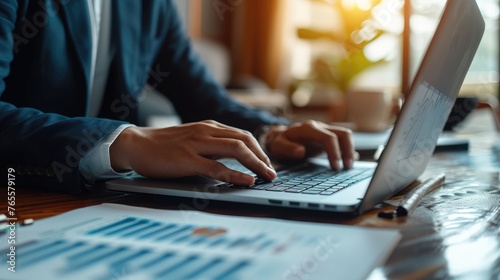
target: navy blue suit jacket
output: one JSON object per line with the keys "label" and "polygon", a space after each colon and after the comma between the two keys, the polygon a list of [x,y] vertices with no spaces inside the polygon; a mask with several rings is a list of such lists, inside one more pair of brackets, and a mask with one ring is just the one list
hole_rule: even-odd
{"label": "navy blue suit jacket", "polygon": [[184,122],[212,119],[251,131],[263,124],[286,122],[264,112],[247,108],[228,98],[223,88],[218,85],[193,51],[184,32],[171,0],[113,0],[113,14],[112,41],[116,49],[112,62],[105,94],[98,118],[86,117],[89,104],[89,77],[91,58],[91,34],[86,0],[1,0],[0,6],[0,165],[5,172],[9,166],[15,169],[17,184],[22,185],[60,190],[77,193],[82,190],[83,180],[78,171],[78,162],[93,146],[123,123],[136,123],[138,101],[144,85],[148,83],[167,96]]}

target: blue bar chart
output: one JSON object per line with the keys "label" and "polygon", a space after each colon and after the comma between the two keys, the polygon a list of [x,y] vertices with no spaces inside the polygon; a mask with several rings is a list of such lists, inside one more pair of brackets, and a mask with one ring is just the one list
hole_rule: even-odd
{"label": "blue bar chart", "polygon": [[[137,276],[142,279],[238,279],[241,272],[251,265],[251,261],[244,258],[237,259],[220,256],[208,256],[179,252],[172,250],[161,252],[148,249],[135,249],[131,247],[89,243],[81,241],[76,242],[68,240],[57,240],[45,242],[36,242],[19,248],[19,252],[26,256],[20,264],[25,270],[35,266],[40,267],[56,263],[65,264],[58,268],[55,274],[62,279],[70,279],[72,275],[77,275],[88,270],[92,270],[95,266],[106,267],[96,279],[120,279],[126,276]],[[2,261],[6,261],[6,257],[2,257]]]}
{"label": "blue bar chart", "polygon": [[[127,217],[84,231],[81,235],[86,238],[81,240],[61,239],[38,241],[19,248],[19,252],[25,256],[22,264],[24,268],[39,267],[56,262],[65,264],[57,269],[57,275],[64,279],[69,278],[73,275],[100,267],[101,274],[98,279],[115,279],[120,277],[138,274],[146,279],[238,279],[240,274],[253,263],[249,259],[241,258],[229,258],[223,254],[219,255],[205,256],[201,254],[181,252],[180,248],[193,248],[201,250],[213,250],[232,253],[236,251],[258,253],[272,253],[275,248],[281,249],[287,243],[260,232],[245,235],[234,233],[223,227],[210,227],[191,224],[173,223],[167,223],[145,218]],[[116,241],[140,244],[156,244],[164,250],[156,250],[152,248],[138,248],[131,246],[117,244]]]}
{"label": "blue bar chart", "polygon": [[104,238],[127,239],[142,242],[148,242],[161,243],[173,245],[188,245],[191,247],[198,247],[215,249],[216,248],[228,250],[240,250],[257,252],[261,252],[275,248],[282,245],[282,240],[276,240],[261,233],[245,236],[230,235],[226,229],[214,227],[203,227],[187,224],[180,224],[172,223],[168,224],[142,218],[127,217],[112,224],[103,226],[89,231],[85,235]]}
{"label": "blue bar chart", "polygon": [[[18,280],[33,279],[86,280],[130,280],[223,279],[331,279],[331,271],[341,272],[350,276],[352,272],[342,256],[347,253],[362,252],[367,248],[379,248],[366,267],[370,268],[372,263],[397,239],[397,232],[336,226],[327,226],[270,219],[235,217],[191,211],[161,210],[113,204],[104,204],[80,209],[39,221],[29,227],[20,227],[15,244],[9,244],[5,237],[0,236],[0,263],[7,264],[16,258],[15,272],[0,268],[0,279]],[[310,270],[310,263],[314,264],[314,271]],[[368,273],[361,271],[359,275]],[[365,256],[359,253],[355,256]]]}

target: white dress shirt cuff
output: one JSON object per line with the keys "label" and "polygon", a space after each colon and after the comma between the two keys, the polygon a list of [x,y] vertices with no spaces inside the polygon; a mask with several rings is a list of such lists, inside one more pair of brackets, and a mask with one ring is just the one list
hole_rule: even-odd
{"label": "white dress shirt cuff", "polygon": [[79,170],[82,175],[88,182],[93,183],[97,180],[118,178],[132,174],[132,171],[126,172],[116,172],[111,166],[109,149],[112,143],[113,143],[123,130],[134,125],[129,124],[125,124],[120,126],[111,133],[93,148],[86,156],[81,159],[80,163]]}

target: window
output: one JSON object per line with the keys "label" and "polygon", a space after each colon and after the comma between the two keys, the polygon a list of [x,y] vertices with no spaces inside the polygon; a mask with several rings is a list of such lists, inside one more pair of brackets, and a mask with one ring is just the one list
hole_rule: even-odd
{"label": "window", "polygon": [[[486,24],[485,33],[474,60],[471,66],[461,91],[461,95],[476,96],[485,99],[498,98],[498,69],[499,63],[498,50],[499,40],[498,35],[499,29],[499,0],[476,0],[481,11]],[[411,35],[411,67],[413,76],[416,71],[434,32],[437,26],[439,18],[444,8],[446,1],[438,0],[412,0]]]}
{"label": "window", "polygon": [[[351,85],[365,87],[392,89],[396,94],[400,93],[401,81],[402,35],[404,23],[402,8],[404,0],[293,0],[291,6],[291,17],[294,35],[291,60],[291,73],[293,77],[300,79],[310,76],[314,71],[314,64],[317,57],[333,56],[346,56],[342,43],[356,44],[360,33],[368,37],[371,29],[378,30],[376,39],[371,41],[360,49],[369,60],[381,62],[365,69],[352,81]],[[498,20],[500,12],[499,0],[477,0],[486,23],[486,31],[463,87],[461,94],[478,96],[485,99],[498,98],[498,66],[499,24]],[[412,5],[411,26],[411,44],[410,48],[411,64],[411,76],[413,76],[433,35],[446,1],[440,0],[410,0]],[[308,38],[299,32],[303,27],[319,32],[314,39]],[[356,21],[341,17],[348,12],[354,19],[365,16],[358,26],[345,26]],[[355,31],[350,34],[345,34],[346,30]]]}

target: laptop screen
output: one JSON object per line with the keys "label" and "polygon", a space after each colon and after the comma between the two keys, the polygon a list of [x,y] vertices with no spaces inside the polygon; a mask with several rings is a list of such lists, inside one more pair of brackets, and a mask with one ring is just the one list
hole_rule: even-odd
{"label": "laptop screen", "polygon": [[397,121],[387,145],[380,159],[376,172],[360,207],[362,212],[398,192],[421,176],[429,161],[435,148],[438,138],[442,131],[481,40],[484,30],[484,21],[475,1],[448,1],[435,34],[423,59]]}

